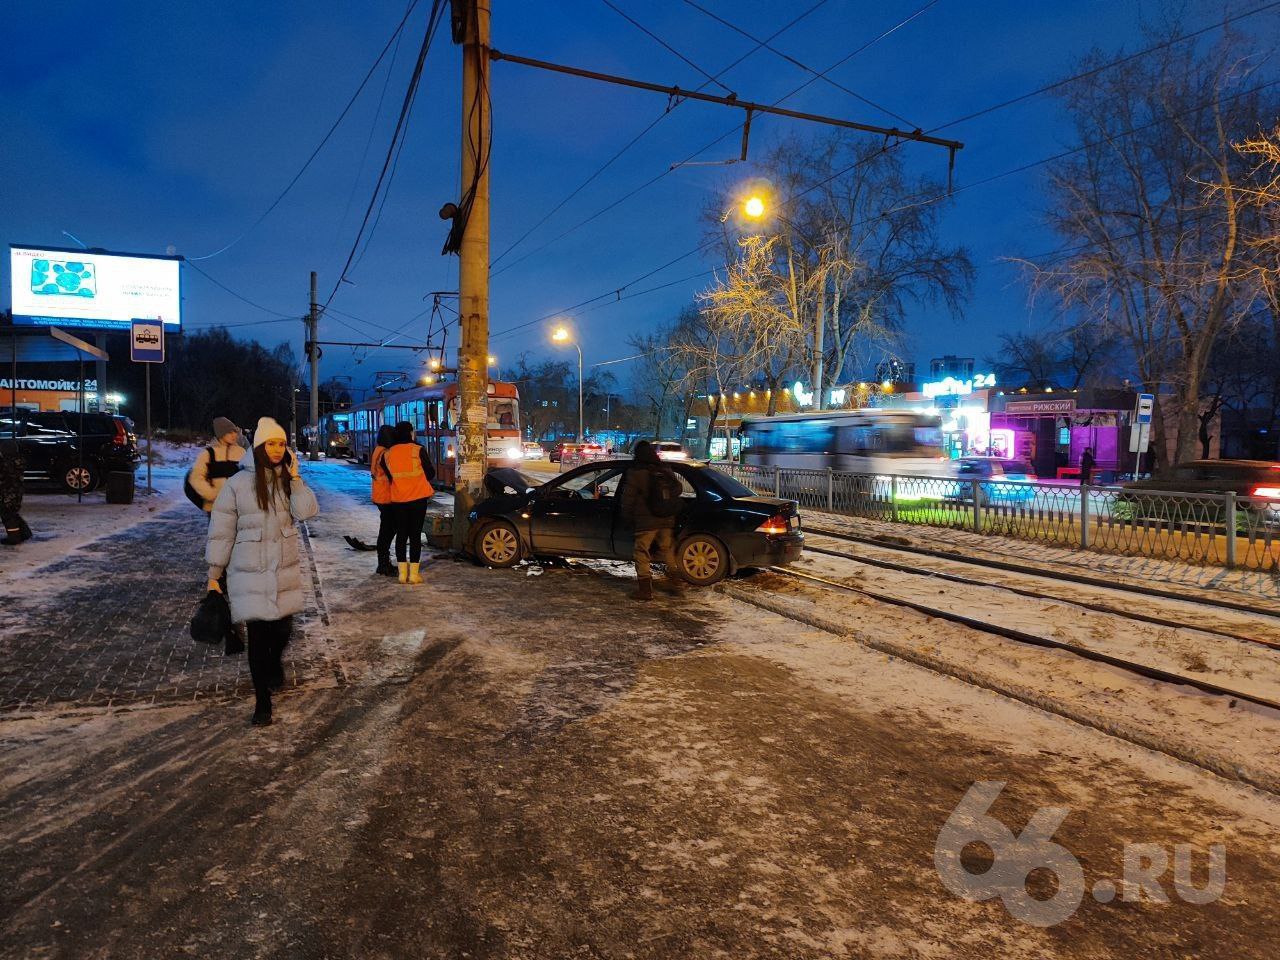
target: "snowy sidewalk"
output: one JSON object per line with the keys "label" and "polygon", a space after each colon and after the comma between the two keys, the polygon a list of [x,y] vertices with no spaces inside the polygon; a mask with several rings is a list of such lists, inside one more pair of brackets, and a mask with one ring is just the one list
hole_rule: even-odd
{"label": "snowy sidewalk", "polygon": [[[203,553],[207,523],[204,515],[183,499],[147,519],[67,552],[65,557],[42,566],[7,584],[0,605],[0,717],[26,714],[37,710],[118,707],[249,696],[250,684],[245,656],[223,657],[221,649],[192,642],[188,631],[190,618],[205,589]],[[333,680],[324,640],[310,638],[308,624],[324,613],[317,608],[309,545],[304,557],[304,578],[309,609],[295,620],[295,632],[286,661],[287,686]]]}

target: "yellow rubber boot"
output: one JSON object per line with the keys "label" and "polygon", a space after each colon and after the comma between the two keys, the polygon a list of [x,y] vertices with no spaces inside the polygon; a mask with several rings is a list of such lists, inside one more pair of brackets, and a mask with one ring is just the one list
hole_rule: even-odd
{"label": "yellow rubber boot", "polygon": [[398,562],[398,579],[400,583],[404,584],[408,582],[409,576],[409,563],[405,562]]}
{"label": "yellow rubber boot", "polygon": [[409,565],[408,584],[422,584],[423,580],[420,574],[420,564],[411,562]]}

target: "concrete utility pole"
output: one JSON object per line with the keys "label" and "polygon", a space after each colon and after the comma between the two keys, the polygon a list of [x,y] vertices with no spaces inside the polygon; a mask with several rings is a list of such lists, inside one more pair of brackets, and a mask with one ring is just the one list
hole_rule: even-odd
{"label": "concrete utility pole", "polygon": [[460,242],[459,305],[461,340],[456,363],[460,403],[456,465],[453,547],[460,550],[467,546],[469,513],[482,494],[486,452],[489,290],[489,163],[491,128],[490,102],[490,0],[454,0],[454,10],[463,14],[463,45],[461,195],[465,227]]}
{"label": "concrete utility pole", "polygon": [[319,458],[319,434],[318,430],[319,406],[318,361],[319,357],[318,330],[319,309],[317,302],[317,274],[314,270],[310,274],[310,308],[308,318],[308,353],[310,364],[310,421],[314,431],[309,446],[308,459],[316,462]]}

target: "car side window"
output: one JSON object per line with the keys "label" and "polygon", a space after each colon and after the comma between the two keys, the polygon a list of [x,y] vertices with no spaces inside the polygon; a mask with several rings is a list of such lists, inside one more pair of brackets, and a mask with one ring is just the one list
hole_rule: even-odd
{"label": "car side window", "polygon": [[[621,471],[604,468],[584,472],[565,481],[554,488],[554,493],[560,495],[570,494],[579,496],[585,499],[596,499],[600,496],[613,496],[616,492]],[[608,493],[600,492],[609,489]]]}
{"label": "car side window", "polygon": [[685,475],[679,471],[674,471],[681,486],[681,494],[682,498],[696,499],[697,493],[694,487]]}

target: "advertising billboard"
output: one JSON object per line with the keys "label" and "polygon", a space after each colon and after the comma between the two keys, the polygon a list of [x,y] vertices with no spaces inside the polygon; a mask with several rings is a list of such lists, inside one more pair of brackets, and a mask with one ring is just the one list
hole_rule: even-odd
{"label": "advertising billboard", "polygon": [[181,325],[180,257],[113,253],[11,244],[9,257],[11,303],[14,324],[109,330],[130,330],[133,318],[160,319],[167,331],[177,333]]}

